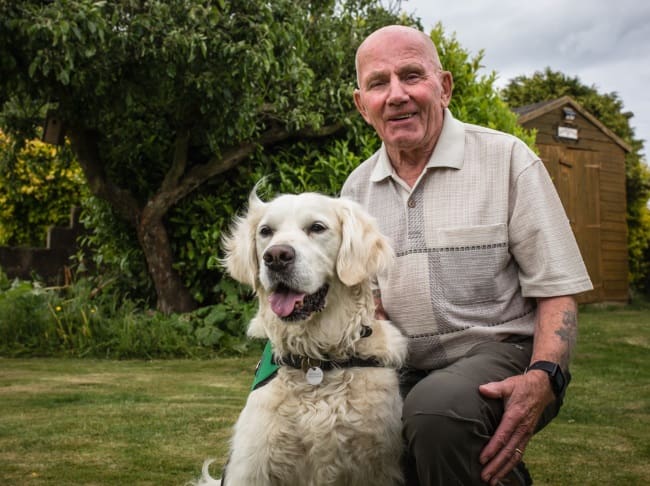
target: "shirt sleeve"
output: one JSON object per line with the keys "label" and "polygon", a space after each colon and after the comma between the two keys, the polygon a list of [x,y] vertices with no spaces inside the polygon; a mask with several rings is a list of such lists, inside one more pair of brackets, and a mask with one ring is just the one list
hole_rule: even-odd
{"label": "shirt sleeve", "polygon": [[547,297],[576,294],[593,288],[565,211],[557,192],[543,163],[538,159],[521,171],[515,179],[510,196],[510,210],[509,231],[510,249],[519,266],[519,277],[522,293],[526,297]]}

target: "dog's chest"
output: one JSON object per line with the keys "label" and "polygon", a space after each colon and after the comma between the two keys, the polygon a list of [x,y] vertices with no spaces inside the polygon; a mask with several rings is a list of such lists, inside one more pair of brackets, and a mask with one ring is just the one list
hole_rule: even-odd
{"label": "dog's chest", "polygon": [[386,426],[401,414],[401,401],[397,393],[397,379],[393,371],[385,369],[357,369],[353,370],[338,370],[326,372],[321,385],[313,386],[308,383],[304,373],[299,370],[281,370],[278,384],[284,399],[277,409],[278,417],[286,422],[288,433],[294,434],[299,442],[310,441],[309,447],[319,447],[318,444],[328,444],[332,441],[339,443],[343,437],[355,442],[374,441],[374,436],[383,434]]}
{"label": "dog's chest", "polygon": [[396,373],[386,368],[354,368],[326,371],[321,385],[309,385],[302,371],[283,367],[276,378],[251,394],[237,425],[233,447],[237,458],[240,451],[242,464],[248,464],[252,460],[264,465],[273,485],[301,484],[301,486],[371,484],[382,486],[393,486],[399,474],[398,462],[401,449],[401,406]]}

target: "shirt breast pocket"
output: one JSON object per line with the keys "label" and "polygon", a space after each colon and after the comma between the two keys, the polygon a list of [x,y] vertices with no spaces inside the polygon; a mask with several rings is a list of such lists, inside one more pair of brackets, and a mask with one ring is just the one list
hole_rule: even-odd
{"label": "shirt breast pocket", "polygon": [[437,230],[437,252],[439,256],[439,271],[438,280],[441,285],[444,297],[450,302],[455,304],[464,305],[491,301],[499,298],[499,277],[508,264],[510,257],[508,247],[507,228],[506,224],[489,225],[458,228],[443,228]]}

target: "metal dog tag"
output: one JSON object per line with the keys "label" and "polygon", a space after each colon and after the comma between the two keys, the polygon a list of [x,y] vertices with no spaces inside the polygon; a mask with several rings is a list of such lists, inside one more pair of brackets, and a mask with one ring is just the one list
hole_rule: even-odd
{"label": "metal dog tag", "polygon": [[305,376],[308,383],[315,386],[320,384],[323,380],[324,374],[321,368],[317,367],[310,367],[307,371]]}

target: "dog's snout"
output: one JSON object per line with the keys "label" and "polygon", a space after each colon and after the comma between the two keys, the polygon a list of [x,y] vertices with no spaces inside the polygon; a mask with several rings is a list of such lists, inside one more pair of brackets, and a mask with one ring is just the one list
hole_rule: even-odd
{"label": "dog's snout", "polygon": [[274,245],[266,250],[262,256],[266,266],[275,271],[284,270],[295,261],[295,251],[290,245]]}

